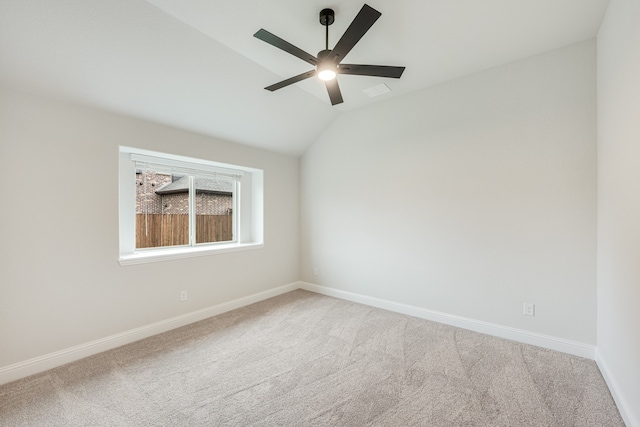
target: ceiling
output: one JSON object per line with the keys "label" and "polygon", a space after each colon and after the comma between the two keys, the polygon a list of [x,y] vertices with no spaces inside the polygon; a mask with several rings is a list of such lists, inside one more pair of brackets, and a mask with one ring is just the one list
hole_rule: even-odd
{"label": "ceiling", "polygon": [[[407,66],[401,80],[359,76],[338,76],[345,103],[331,107],[324,85],[315,77],[271,93],[262,88],[311,69],[310,65],[251,36],[261,27],[314,55],[324,47],[324,29],[318,22],[318,12],[327,6],[335,10],[336,20],[329,30],[330,48],[334,45],[363,5],[363,0],[249,0],[237,1],[203,0],[0,0],[0,80],[4,85],[160,123],[224,139],[296,156],[301,154],[339,114],[506,63],[595,37],[610,0],[366,0],[383,15],[347,56],[348,63]],[[385,83],[392,91],[371,99],[362,90]]]}

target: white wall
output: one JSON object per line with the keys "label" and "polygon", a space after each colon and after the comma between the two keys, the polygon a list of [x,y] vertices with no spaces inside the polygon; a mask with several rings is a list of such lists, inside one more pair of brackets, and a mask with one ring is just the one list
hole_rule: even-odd
{"label": "white wall", "polygon": [[[0,368],[98,339],[297,281],[299,276],[298,193],[298,159],[206,137],[155,124],[39,97],[0,86],[0,229]],[[123,267],[118,264],[118,145],[122,145],[264,169],[264,249]],[[188,290],[189,301],[181,303],[178,298],[182,289]]]}
{"label": "white wall", "polygon": [[[412,94],[391,99],[340,116],[301,158],[301,276],[306,282],[593,345],[596,341],[596,42],[592,40],[492,69]],[[536,317],[522,316],[523,301],[536,303]],[[319,276],[312,276],[312,266],[318,266]]]}
{"label": "white wall", "polygon": [[626,419],[628,425],[640,425],[640,176],[640,3],[636,0],[612,0],[598,35],[598,326],[598,360]]}

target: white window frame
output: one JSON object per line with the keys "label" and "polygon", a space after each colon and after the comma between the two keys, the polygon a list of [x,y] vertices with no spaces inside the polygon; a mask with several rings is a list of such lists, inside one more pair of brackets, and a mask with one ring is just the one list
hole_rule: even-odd
{"label": "white window frame", "polygon": [[[263,171],[258,169],[134,148],[121,146],[119,150],[119,260],[120,266],[209,255],[263,248]],[[190,176],[190,206],[195,207],[194,176],[201,175],[207,176],[218,175],[233,177],[235,181],[235,188],[233,200],[233,241],[202,243],[195,243],[195,227],[191,223],[189,245],[153,248],[135,248],[135,172],[144,164],[146,169],[160,172],[185,174]]]}

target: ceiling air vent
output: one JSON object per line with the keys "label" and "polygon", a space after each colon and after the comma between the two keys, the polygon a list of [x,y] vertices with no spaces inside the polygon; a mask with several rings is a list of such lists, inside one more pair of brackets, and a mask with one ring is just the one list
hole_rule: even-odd
{"label": "ceiling air vent", "polygon": [[365,92],[369,97],[373,97],[381,95],[389,92],[392,90],[385,84],[383,83],[376,86],[374,86],[364,90],[364,94]]}

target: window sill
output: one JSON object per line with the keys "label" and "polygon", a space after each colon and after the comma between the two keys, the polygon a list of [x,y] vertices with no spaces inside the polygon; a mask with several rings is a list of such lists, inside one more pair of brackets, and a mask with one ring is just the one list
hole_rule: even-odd
{"label": "window sill", "polygon": [[240,244],[235,243],[231,244],[220,244],[213,246],[189,247],[161,249],[144,251],[120,256],[119,261],[120,266],[124,266],[187,258],[213,255],[251,250],[260,249],[264,247],[264,243],[244,243]]}

